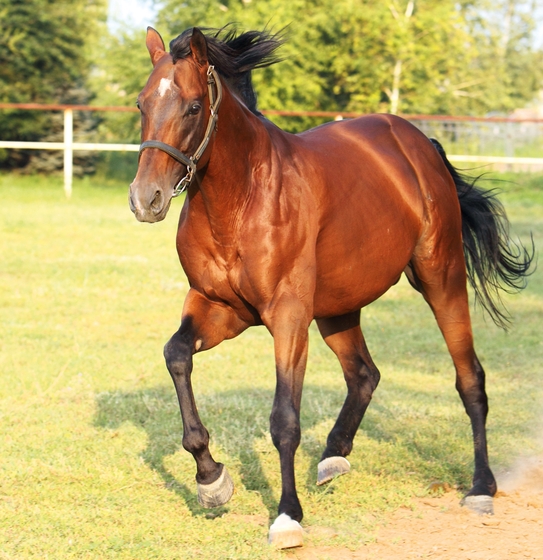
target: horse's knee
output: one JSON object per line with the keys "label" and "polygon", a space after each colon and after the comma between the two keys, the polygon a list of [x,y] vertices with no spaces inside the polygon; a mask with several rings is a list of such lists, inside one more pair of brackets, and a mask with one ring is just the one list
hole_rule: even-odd
{"label": "horse's knee", "polygon": [[301,433],[299,418],[293,406],[283,404],[273,408],[270,418],[270,432],[273,444],[279,451],[289,449],[296,449],[300,443]]}
{"label": "horse's knee", "polygon": [[190,373],[192,366],[192,350],[190,344],[186,341],[176,332],[166,344],[164,348],[164,356],[168,370],[173,377]]}

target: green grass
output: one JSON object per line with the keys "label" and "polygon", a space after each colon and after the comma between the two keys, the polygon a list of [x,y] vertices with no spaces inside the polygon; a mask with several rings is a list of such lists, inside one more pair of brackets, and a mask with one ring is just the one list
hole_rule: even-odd
{"label": "green grass", "polygon": [[[76,180],[72,200],[65,200],[60,179],[3,175],[0,184],[0,558],[269,559],[284,557],[266,545],[267,528],[276,511],[280,488],[278,457],[268,434],[268,418],[274,391],[273,341],[264,328],[256,328],[195,358],[194,385],[200,412],[212,436],[212,452],[229,467],[237,488],[231,503],[215,512],[202,509],[196,502],[193,459],[181,448],[181,425],[174,391],[162,358],[162,346],[176,329],[188,285],[177,260],[174,240],[180,201],[175,201],[165,222],[153,225],[137,223],[127,207],[127,185]],[[313,326],[302,413],[303,440],[297,456],[298,487],[305,513],[308,543],[358,547],[372,538],[375,526],[393,509],[407,505],[435,479],[463,488],[468,487],[473,467],[469,425],[454,387],[454,371],[431,313],[420,297],[403,281],[363,313],[363,329],[383,378],[355,441],[351,473],[325,487],[315,487],[316,463],[346,392],[338,365]],[[505,298],[515,321],[509,333],[502,332],[478,311],[473,312],[477,349],[487,371],[490,402],[489,431],[491,462],[497,471],[506,469],[520,457],[538,452],[543,397],[541,323],[543,307],[543,283],[540,269],[522,294]],[[526,240],[531,230],[538,247],[543,244],[543,176],[516,175],[499,184],[516,233]]]}

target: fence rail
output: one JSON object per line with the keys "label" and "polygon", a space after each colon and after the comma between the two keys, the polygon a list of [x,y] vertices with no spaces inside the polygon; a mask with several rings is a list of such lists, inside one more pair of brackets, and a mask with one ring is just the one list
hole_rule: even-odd
{"label": "fence rail", "polygon": [[[402,115],[429,136],[438,137],[449,153],[448,157],[451,162],[511,165],[543,169],[543,157],[515,157],[519,145],[523,149],[543,155],[543,119],[517,119],[502,117],[482,117],[423,115]],[[63,142],[40,142],[0,141],[0,149],[60,150],[64,151],[64,190],[67,197],[71,197],[73,174],[73,151],[106,151],[139,152],[139,144],[115,143],[90,143],[73,141],[73,111],[124,112],[139,112],[136,107],[22,103],[0,103],[0,109],[11,110],[63,111],[64,115],[64,133]],[[324,111],[298,111],[264,110],[263,114],[267,116],[298,117],[317,117],[332,120],[339,120],[363,116],[359,113]],[[501,152],[505,155],[487,155],[488,150]],[[461,148],[464,153],[458,154],[452,152]]]}

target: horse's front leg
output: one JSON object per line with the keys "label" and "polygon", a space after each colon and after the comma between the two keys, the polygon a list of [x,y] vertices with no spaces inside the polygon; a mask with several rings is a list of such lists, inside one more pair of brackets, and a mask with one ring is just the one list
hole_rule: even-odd
{"label": "horse's front leg", "polygon": [[179,402],[183,425],[183,447],[194,456],[197,467],[196,477],[198,492],[198,502],[205,507],[215,507],[225,504],[231,498],[234,488],[233,483],[224,465],[215,461],[209,450],[209,433],[200,420],[193,393],[191,378],[193,366],[192,356],[196,352],[208,349],[218,344],[227,338],[232,338],[247,328],[247,324],[241,321],[231,308],[224,305],[211,302],[192,289],[186,299],[181,326],[165,346],[164,353],[167,366],[174,383]]}
{"label": "horse's front leg", "polygon": [[270,529],[269,542],[278,548],[287,548],[303,545],[303,533],[300,524],[303,514],[296,490],[294,466],[295,454],[300,442],[300,407],[303,382],[307,360],[308,342],[308,329],[311,318],[309,307],[295,297],[282,296],[269,314],[262,317],[274,337],[276,368],[276,390],[270,420],[270,429],[272,440],[279,453],[282,479],[282,490],[278,510],[278,516]]}

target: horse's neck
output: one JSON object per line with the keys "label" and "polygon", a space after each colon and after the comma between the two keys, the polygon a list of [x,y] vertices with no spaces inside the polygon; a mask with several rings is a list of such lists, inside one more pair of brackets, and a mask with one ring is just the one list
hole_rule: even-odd
{"label": "horse's neck", "polygon": [[213,141],[209,163],[199,186],[207,216],[214,234],[225,245],[232,244],[238,217],[249,200],[254,183],[253,170],[256,164],[268,155],[271,147],[269,138],[265,128],[260,119],[248,111],[225,87],[224,96],[219,112],[218,130]]}

